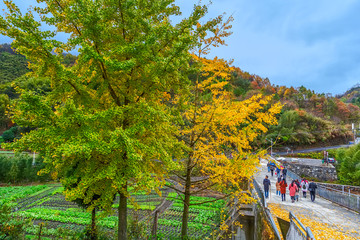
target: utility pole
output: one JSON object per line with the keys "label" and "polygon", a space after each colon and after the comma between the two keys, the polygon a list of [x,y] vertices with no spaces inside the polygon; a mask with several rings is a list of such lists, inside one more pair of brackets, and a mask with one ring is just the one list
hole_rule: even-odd
{"label": "utility pole", "polygon": [[35,152],[33,152],[33,160],[32,165],[35,166]]}
{"label": "utility pole", "polygon": [[354,146],[356,143],[356,130],[353,122],[352,124],[352,131],[354,135]]}
{"label": "utility pole", "polygon": [[270,151],[270,156],[272,156],[272,148],[273,144],[273,140],[271,137],[270,141],[269,139],[266,139],[266,141],[269,141],[271,142]]}

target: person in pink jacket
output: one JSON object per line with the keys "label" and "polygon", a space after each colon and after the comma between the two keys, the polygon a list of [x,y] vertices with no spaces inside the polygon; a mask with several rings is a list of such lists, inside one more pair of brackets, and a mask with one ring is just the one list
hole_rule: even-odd
{"label": "person in pink jacket", "polygon": [[292,204],[295,200],[295,195],[298,189],[297,185],[296,184],[294,179],[291,184],[289,186],[289,194],[291,198],[292,202]]}

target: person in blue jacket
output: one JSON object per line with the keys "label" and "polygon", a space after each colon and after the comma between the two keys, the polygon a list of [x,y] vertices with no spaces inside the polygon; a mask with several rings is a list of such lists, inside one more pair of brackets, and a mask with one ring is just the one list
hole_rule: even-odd
{"label": "person in blue jacket", "polygon": [[265,198],[268,198],[269,194],[269,189],[271,184],[270,180],[269,180],[267,175],[266,175],[264,180],[263,181],[265,196]]}

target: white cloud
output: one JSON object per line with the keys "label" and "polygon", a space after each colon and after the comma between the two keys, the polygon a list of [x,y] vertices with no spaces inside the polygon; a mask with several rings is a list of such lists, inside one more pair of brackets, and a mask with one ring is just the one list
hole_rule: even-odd
{"label": "white cloud", "polygon": [[[358,11],[360,7],[360,2],[355,0],[335,0],[331,1],[325,0],[259,0],[255,1],[243,0],[212,0],[213,4],[209,8],[208,17],[214,17],[224,12],[234,15],[233,30],[234,34],[227,39],[228,46],[213,50],[213,54],[226,59],[235,59],[235,65],[245,70],[263,77],[269,77],[271,83],[298,86],[303,85],[316,91],[323,92],[341,93],[357,82],[360,71],[360,29],[358,25],[360,18]],[[189,15],[195,2],[191,0],[177,0],[175,4],[179,4],[185,17]],[[21,9],[25,11],[30,4],[36,4],[35,0],[13,0],[17,4],[22,5]],[[0,42],[8,42],[7,38],[0,36]],[[5,8],[4,4],[0,1],[0,9]],[[210,0],[203,0],[202,4],[207,4]]]}

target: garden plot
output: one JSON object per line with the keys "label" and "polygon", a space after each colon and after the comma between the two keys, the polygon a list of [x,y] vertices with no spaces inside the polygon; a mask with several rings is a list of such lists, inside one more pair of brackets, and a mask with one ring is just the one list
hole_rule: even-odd
{"label": "garden plot", "polygon": [[[28,186],[22,187],[4,187],[0,188],[0,203],[11,203],[15,209],[14,215],[22,216],[33,220],[33,226],[26,229],[29,238],[35,238],[39,232],[39,225],[42,224],[41,232],[43,236],[51,238],[59,238],[64,235],[71,236],[77,236],[85,227],[91,223],[91,213],[83,209],[78,207],[75,203],[66,201],[62,194],[63,188],[58,184],[50,185]],[[168,204],[166,209],[161,212],[158,218],[158,232],[159,239],[170,239],[179,238],[181,229],[182,213],[182,203],[177,194],[172,192],[168,189],[162,189],[162,197],[154,193],[147,194],[144,192],[139,192],[132,195],[135,203],[133,206],[129,200],[128,211],[129,216],[145,223],[148,228],[147,231],[150,235],[155,210],[166,200]],[[195,205],[190,207],[189,224],[188,232],[191,239],[203,239],[210,236],[211,232],[219,227],[221,210],[226,203],[222,200],[212,203],[207,203],[203,205]],[[106,232],[113,233],[117,222],[117,208],[119,203],[119,199],[115,198],[113,206],[113,214],[97,219],[97,225]],[[201,197],[191,197],[191,203],[211,200],[211,198]]]}
{"label": "garden plot", "polygon": [[[190,206],[189,212],[188,235],[193,239],[204,239],[210,236],[213,231],[219,228],[220,222],[221,211],[225,206],[225,200],[217,200],[219,201],[206,203],[199,205],[194,205]],[[158,225],[160,235],[165,239],[171,239],[179,236],[181,229],[182,217],[182,213],[183,207],[182,202],[176,193],[170,193],[167,199],[172,201],[174,203],[164,213],[159,216]],[[191,203],[199,203],[207,201],[215,200],[216,199],[204,197],[191,197]]]}

